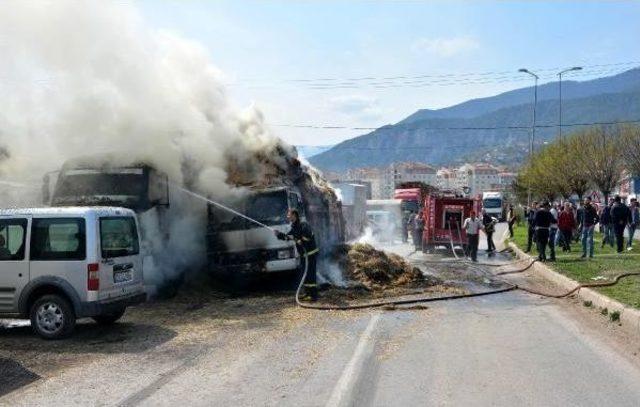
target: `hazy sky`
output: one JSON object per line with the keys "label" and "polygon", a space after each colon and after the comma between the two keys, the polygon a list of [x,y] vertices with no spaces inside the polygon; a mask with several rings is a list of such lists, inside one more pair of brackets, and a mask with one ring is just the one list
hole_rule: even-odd
{"label": "hazy sky", "polygon": [[532,2],[482,1],[465,2],[397,1],[170,1],[148,0],[138,2],[143,17],[154,27],[175,32],[200,43],[210,51],[212,60],[227,76],[229,94],[235,104],[241,106],[255,103],[265,114],[276,133],[291,143],[314,145],[330,144],[362,134],[362,130],[300,129],[276,126],[293,124],[326,126],[373,127],[396,122],[420,108],[440,108],[478,97],[487,96],[531,84],[530,78],[515,72],[523,66],[543,74],[543,82],[551,80],[558,69],[576,65],[584,66],[585,70],[571,76],[581,80],[611,74],[640,65],[640,1]]}

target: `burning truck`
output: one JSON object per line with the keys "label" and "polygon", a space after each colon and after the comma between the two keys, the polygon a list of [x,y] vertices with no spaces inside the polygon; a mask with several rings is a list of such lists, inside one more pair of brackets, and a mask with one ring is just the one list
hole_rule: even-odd
{"label": "burning truck", "polygon": [[138,216],[142,241],[143,263],[143,272],[148,291],[155,292],[158,288],[176,286],[175,281],[180,280],[188,269],[202,267],[207,259],[204,244],[204,225],[206,221],[206,203],[182,192],[176,186],[169,182],[167,175],[148,164],[141,161],[117,159],[109,154],[72,159],[65,162],[60,170],[48,173],[44,176],[42,190],[43,204],[53,206],[119,206],[134,210]]}
{"label": "burning truck", "polygon": [[[276,148],[271,154],[257,153],[255,162],[260,165],[248,167],[240,160],[230,160],[227,170],[228,176],[227,183],[247,192],[224,203],[231,208],[276,230],[286,232],[289,228],[286,214],[289,209],[298,209],[302,220],[308,222],[314,231],[321,253],[329,254],[337,245],[345,242],[345,225],[340,202],[332,188],[312,169],[301,164],[294,154],[288,154],[281,148]],[[278,240],[272,231],[213,205],[208,206],[207,249],[209,270],[214,274],[235,275],[296,270],[301,264],[301,253],[297,252],[293,242]],[[319,277],[330,280],[327,273],[321,257],[319,267]]]}

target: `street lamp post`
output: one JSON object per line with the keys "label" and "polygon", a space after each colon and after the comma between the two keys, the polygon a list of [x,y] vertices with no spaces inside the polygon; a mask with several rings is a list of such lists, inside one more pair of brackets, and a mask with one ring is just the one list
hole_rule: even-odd
{"label": "street lamp post", "polygon": [[582,67],[576,67],[578,66],[567,69],[566,69],[558,73],[559,81],[559,122],[558,120],[559,126],[559,138],[562,138],[562,76],[563,74],[571,71],[575,71],[582,70]]}
{"label": "street lamp post", "polygon": [[[529,155],[530,160],[533,154],[536,126],[536,118],[537,96],[537,85],[539,77],[534,73],[527,69],[523,68],[517,72],[525,73],[530,75],[534,77],[534,98],[532,118],[531,134],[530,138]],[[531,196],[531,189],[529,185],[528,194],[528,201],[527,205],[530,206]]]}

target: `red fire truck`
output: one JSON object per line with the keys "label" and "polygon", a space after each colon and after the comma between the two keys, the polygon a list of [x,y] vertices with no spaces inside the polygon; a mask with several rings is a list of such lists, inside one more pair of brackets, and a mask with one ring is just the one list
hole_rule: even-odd
{"label": "red fire truck", "polygon": [[479,217],[481,206],[481,200],[477,198],[462,197],[461,195],[450,192],[441,191],[428,193],[424,200],[422,214],[425,221],[425,225],[423,235],[423,252],[431,252],[438,246],[443,246],[450,247],[452,241],[455,246],[462,246],[466,252],[468,241],[466,234],[462,227],[465,218],[469,217],[473,209]]}
{"label": "red fire truck", "polygon": [[401,207],[402,211],[419,212],[420,206],[427,194],[436,190],[436,188],[423,182],[413,181],[415,182],[405,182],[397,184],[394,193],[394,199],[401,199]]}

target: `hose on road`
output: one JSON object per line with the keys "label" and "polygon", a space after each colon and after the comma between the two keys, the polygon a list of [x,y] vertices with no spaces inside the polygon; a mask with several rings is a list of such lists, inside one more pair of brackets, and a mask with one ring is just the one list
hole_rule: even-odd
{"label": "hose on road", "polygon": [[300,294],[308,272],[308,258],[306,252],[303,246],[305,264],[303,274],[295,294],[295,300],[297,305],[303,308],[309,309],[330,311],[341,310],[350,310],[402,305],[431,302],[486,296],[503,293],[517,289],[515,285],[508,284],[508,287],[499,289],[475,293],[450,295],[437,297],[423,297],[399,299],[371,302],[361,304],[339,305],[330,305],[311,303],[307,303],[300,300]]}
{"label": "hose on road", "polygon": [[532,294],[552,298],[563,298],[573,294],[578,291],[582,288],[595,288],[612,286],[618,284],[618,282],[624,278],[635,276],[640,276],[640,272],[631,272],[627,273],[623,273],[615,276],[613,280],[608,282],[592,283],[583,284],[579,284],[574,288],[564,293],[560,294],[551,294],[542,292],[532,289],[516,285],[518,289]]}
{"label": "hose on road", "polygon": [[[309,303],[304,302],[300,300],[300,293],[304,284],[308,271],[308,258],[305,247],[302,247],[304,254],[305,263],[304,270],[295,294],[295,300],[297,305],[303,308],[309,309],[333,311],[338,310],[350,310],[402,305],[431,302],[444,301],[458,299],[470,298],[498,294],[518,289],[518,286],[512,284],[507,282],[501,281],[507,287],[475,293],[450,295],[437,297],[417,297],[406,299],[393,299],[381,301],[369,302],[361,304],[339,305],[332,305]],[[459,259],[455,251],[452,234],[450,232],[450,241],[452,250],[457,259],[451,262],[470,264],[474,266],[482,264],[473,263],[465,259]],[[521,270],[511,271],[508,273],[517,273],[525,271],[533,265],[534,261]],[[491,265],[495,264],[487,263]],[[512,263],[506,263],[507,265]]]}

